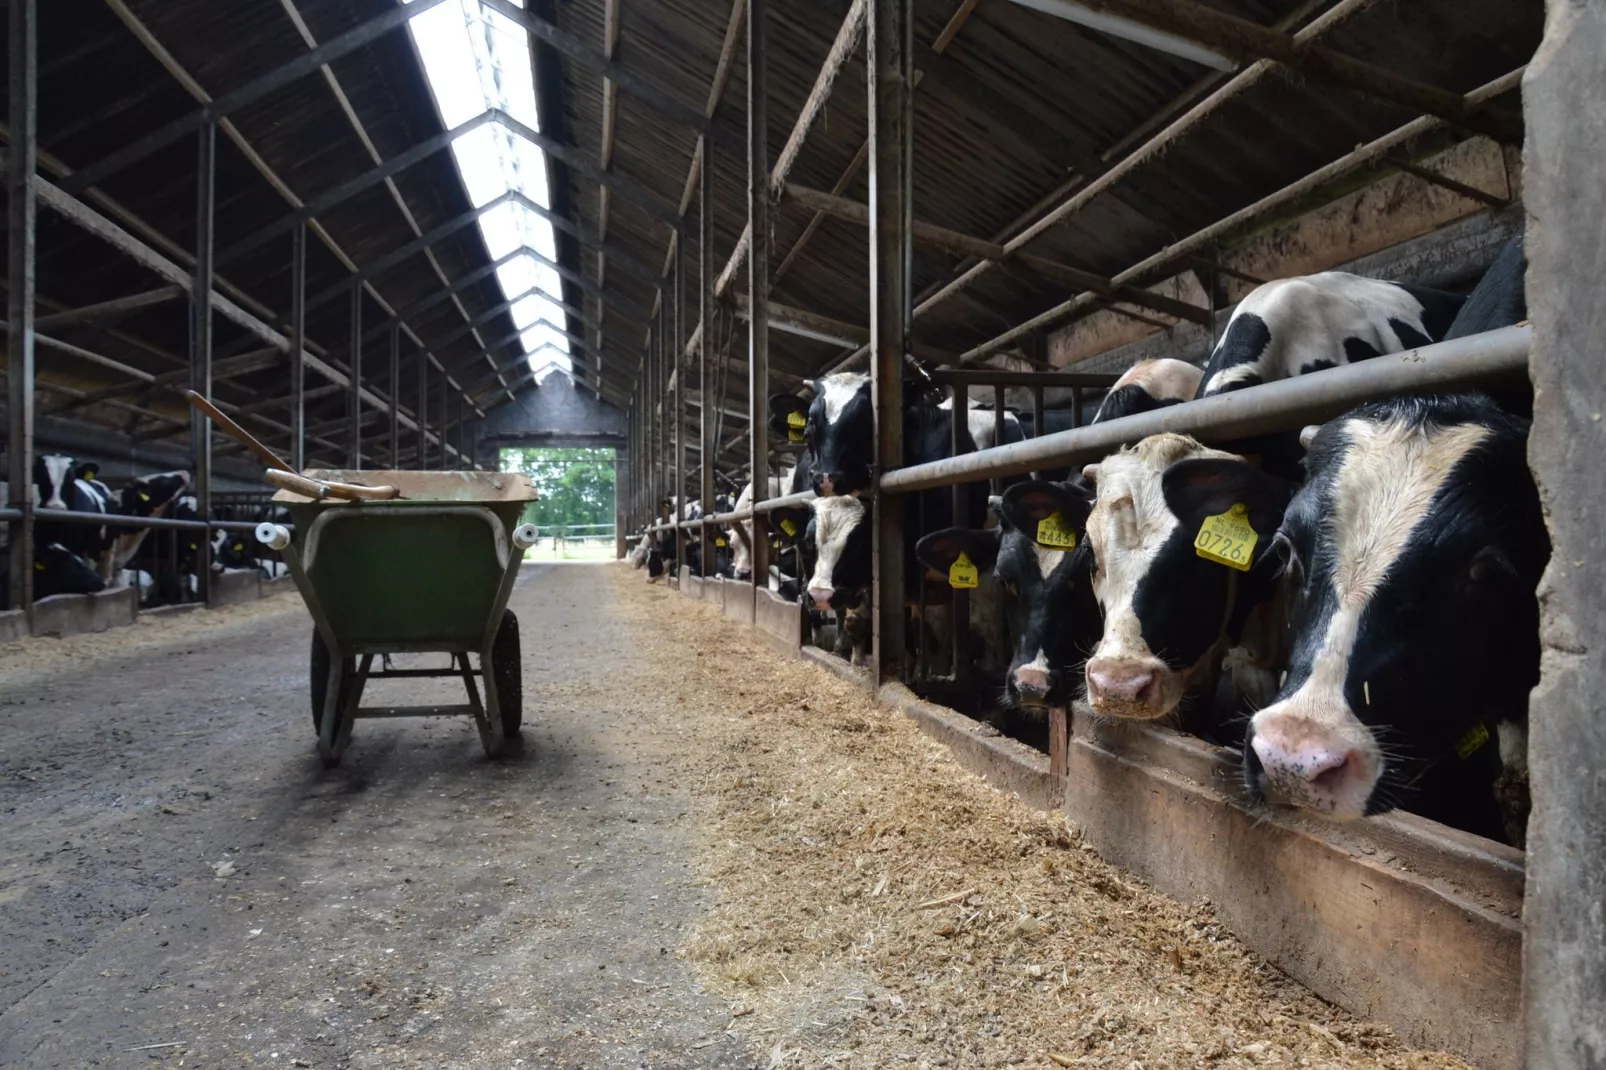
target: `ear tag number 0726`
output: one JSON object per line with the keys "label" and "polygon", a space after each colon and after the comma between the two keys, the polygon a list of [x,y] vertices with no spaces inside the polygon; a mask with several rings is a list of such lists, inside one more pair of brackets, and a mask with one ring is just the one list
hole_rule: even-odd
{"label": "ear tag number 0726", "polygon": [[966,553],[961,552],[949,569],[948,576],[950,586],[955,589],[973,589],[979,587],[979,571]]}
{"label": "ear tag number 0726", "polygon": [[1036,531],[1036,541],[1039,545],[1056,550],[1074,550],[1077,544],[1075,531],[1065,526],[1063,513],[1056,511],[1039,522]]}
{"label": "ear tag number 0726", "polygon": [[787,415],[788,441],[801,444],[804,440],[804,431],[807,420],[805,413],[794,411]]}
{"label": "ear tag number 0726", "polygon": [[1251,525],[1244,504],[1234,504],[1228,512],[1206,517],[1194,541],[1196,553],[1199,557],[1242,571],[1248,571],[1251,565],[1253,552],[1258,540],[1258,534]]}

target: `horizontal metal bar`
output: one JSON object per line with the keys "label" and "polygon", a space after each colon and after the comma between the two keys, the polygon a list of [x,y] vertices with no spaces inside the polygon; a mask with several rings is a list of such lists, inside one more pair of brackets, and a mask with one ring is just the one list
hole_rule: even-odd
{"label": "horizontal metal bar", "polygon": [[4,508],[0,508],[0,521],[5,522],[23,520],[23,513],[19,510]]}
{"label": "horizontal metal bar", "polygon": [[883,492],[902,493],[1002,476],[1008,476],[1100,458],[1122,446],[1161,432],[1188,434],[1208,441],[1252,436],[1329,419],[1363,402],[1410,393],[1435,393],[1472,388],[1486,382],[1524,373],[1531,340],[1530,327],[1510,327],[1206,398],[1145,413],[888,472],[879,482]]}
{"label": "horizontal metal bar", "polygon": [[949,368],[935,368],[929,373],[932,380],[940,385],[983,386],[1050,386],[1104,388],[1113,386],[1120,376],[1116,374],[1062,372],[1021,372],[980,368],[955,369]]}
{"label": "horizontal metal bar", "polygon": [[381,672],[369,672],[368,680],[395,678],[427,678],[451,676],[458,678],[461,674],[461,670],[458,666],[454,666],[435,669],[392,669]]}
{"label": "horizontal metal bar", "polygon": [[[34,510],[35,521],[159,529],[256,531],[257,523],[242,521],[221,521],[181,520],[159,517],[139,517],[71,510],[41,509]],[[20,514],[15,511],[0,512],[0,519],[20,519]],[[281,525],[293,531],[293,525]]]}
{"label": "horizontal metal bar", "polygon": [[[355,712],[355,717],[360,719],[381,718],[444,716],[473,716],[476,712],[473,706],[466,704],[457,705],[382,707],[359,707]],[[369,678],[374,678],[372,673]]]}
{"label": "horizontal metal bar", "polygon": [[678,528],[700,528],[709,524],[719,526],[751,520],[756,513],[767,513],[781,508],[805,505],[816,498],[815,493],[811,490],[758,502],[746,509],[689,520],[664,522],[650,527],[651,531],[672,530]]}

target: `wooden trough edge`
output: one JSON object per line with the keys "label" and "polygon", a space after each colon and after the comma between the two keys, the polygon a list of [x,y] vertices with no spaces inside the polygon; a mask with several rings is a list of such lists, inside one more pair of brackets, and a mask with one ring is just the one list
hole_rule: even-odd
{"label": "wooden trough edge", "polygon": [[[1084,709],[1060,717],[1052,759],[963,714],[920,698],[899,682],[875,690],[871,673],[793,638],[788,645],[771,622],[755,627],[768,642],[861,687],[950,748],[960,766],[1039,809],[1062,809],[1099,854],[1178,900],[1208,899],[1225,925],[1250,947],[1320,996],[1358,1015],[1387,1023],[1412,1046],[1450,1050],[1489,1070],[1517,1070],[1522,1065],[1520,1017],[1523,868],[1522,852],[1413,816],[1398,813],[1344,826],[1282,812],[1253,812],[1237,801],[1235,768],[1222,749],[1165,728],[1102,725]],[[721,604],[727,617],[755,625],[751,585],[682,578],[681,592]]]}

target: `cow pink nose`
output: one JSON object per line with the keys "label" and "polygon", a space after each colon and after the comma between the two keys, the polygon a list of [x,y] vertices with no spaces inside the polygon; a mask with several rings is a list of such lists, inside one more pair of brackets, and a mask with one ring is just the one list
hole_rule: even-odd
{"label": "cow pink nose", "polygon": [[829,604],[834,592],[831,588],[814,588],[810,587],[808,592],[814,601],[817,608],[821,610],[830,608]]}
{"label": "cow pink nose", "polygon": [[1159,686],[1153,667],[1139,663],[1111,660],[1105,662],[1097,659],[1089,663],[1087,673],[1088,697],[1095,709],[1108,705],[1149,708],[1155,705],[1159,698]]}
{"label": "cow pink nose", "polygon": [[1267,792],[1278,799],[1340,816],[1358,817],[1364,812],[1371,785],[1364,758],[1344,739],[1321,724],[1286,716],[1269,718],[1256,725],[1251,744],[1264,772]]}
{"label": "cow pink nose", "polygon": [[1044,669],[1028,666],[1021,666],[1015,670],[1014,678],[1016,689],[1023,694],[1029,694],[1037,696],[1046,695],[1051,689],[1050,672]]}

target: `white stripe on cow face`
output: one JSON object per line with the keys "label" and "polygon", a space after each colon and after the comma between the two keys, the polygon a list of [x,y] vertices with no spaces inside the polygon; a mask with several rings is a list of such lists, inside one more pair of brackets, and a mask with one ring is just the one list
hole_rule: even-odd
{"label": "white stripe on cow face", "polygon": [[1350,419],[1342,426],[1347,444],[1329,499],[1325,526],[1333,540],[1332,587],[1336,609],[1330,617],[1307,678],[1292,695],[1256,713],[1251,721],[1254,750],[1265,770],[1270,796],[1344,819],[1361,817],[1383,772],[1384,756],[1374,735],[1349,706],[1345,692],[1351,658],[1366,609],[1458,464],[1492,434],[1488,427],[1463,424],[1446,428],[1411,428],[1402,423]]}
{"label": "white stripe on cow face", "polygon": [[825,419],[828,424],[837,420],[845,408],[869,381],[869,376],[862,373],[839,372],[824,377],[817,383],[824,401]]}
{"label": "white stripe on cow face", "polygon": [[62,495],[68,484],[74,459],[61,455],[46,455],[41,458],[46,470],[49,495],[40,508],[66,510],[67,506]]}
{"label": "white stripe on cow face", "polygon": [[834,590],[832,573],[840,562],[850,534],[865,516],[865,507],[860,499],[847,496],[815,498],[811,503],[815,519],[816,563],[807,588],[817,602],[828,600]]}
{"label": "white stripe on cow face", "polygon": [[1065,551],[1046,548],[1034,542],[1032,546],[1039,573],[1043,579],[1048,579],[1068,555]]}

